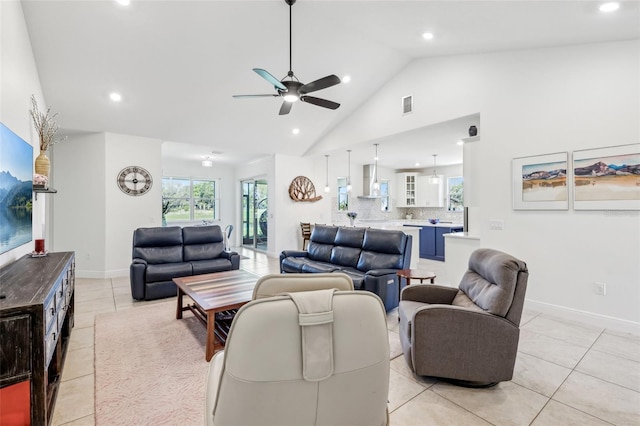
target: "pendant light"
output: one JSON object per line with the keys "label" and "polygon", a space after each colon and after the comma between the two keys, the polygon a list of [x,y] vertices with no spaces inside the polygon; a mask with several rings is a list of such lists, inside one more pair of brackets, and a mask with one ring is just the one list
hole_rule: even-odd
{"label": "pendant light", "polygon": [[350,176],[350,156],[351,150],[347,150],[348,154],[348,167],[347,186],[347,192],[351,192],[352,190],[352,188]]}
{"label": "pendant light", "polygon": [[202,163],[202,167],[213,167],[213,162],[211,159],[211,157],[207,156],[203,161],[202,159],[201,165]]}
{"label": "pendant light", "polygon": [[429,177],[428,182],[430,184],[440,184],[440,177],[437,175],[436,170],[436,160],[437,154],[433,154],[434,160],[434,173],[433,175]]}
{"label": "pendant light", "polygon": [[374,170],[374,182],[372,186],[373,190],[377,192],[380,189],[380,185],[378,181],[378,143],[376,143],[375,145],[374,143],[375,149],[375,155],[374,159],[375,163]]}
{"label": "pendant light", "polygon": [[326,184],[324,190],[325,193],[329,193],[330,192],[329,179],[328,174],[329,176],[329,155],[325,155],[326,161]]}

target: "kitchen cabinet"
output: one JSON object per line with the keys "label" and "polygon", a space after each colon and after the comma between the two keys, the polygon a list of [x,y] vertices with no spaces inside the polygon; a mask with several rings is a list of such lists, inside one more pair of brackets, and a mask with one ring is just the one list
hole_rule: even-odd
{"label": "kitchen cabinet", "polygon": [[422,226],[420,233],[420,258],[424,258],[433,260],[444,261],[445,259],[445,242],[444,235],[449,233],[458,232],[462,232],[463,227],[459,226]]}
{"label": "kitchen cabinet", "polygon": [[396,173],[397,187],[396,207],[413,207],[417,206],[417,184],[419,173]]}
{"label": "kitchen cabinet", "polygon": [[435,184],[429,183],[429,179],[433,175],[422,175],[424,176],[419,176],[417,184],[417,205],[421,207],[444,207],[444,175],[438,175],[439,179],[439,183]]}

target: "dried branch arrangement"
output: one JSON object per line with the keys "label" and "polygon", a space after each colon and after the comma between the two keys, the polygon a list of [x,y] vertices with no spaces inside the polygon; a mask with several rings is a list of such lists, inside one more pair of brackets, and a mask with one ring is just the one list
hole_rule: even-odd
{"label": "dried branch arrangement", "polygon": [[38,107],[37,102],[34,95],[32,95],[31,100],[32,108],[30,112],[35,127],[39,135],[40,151],[46,151],[51,146],[66,139],[66,136],[55,140],[55,135],[60,128],[54,120],[58,113],[51,114],[51,107],[47,108],[46,113],[41,112]]}

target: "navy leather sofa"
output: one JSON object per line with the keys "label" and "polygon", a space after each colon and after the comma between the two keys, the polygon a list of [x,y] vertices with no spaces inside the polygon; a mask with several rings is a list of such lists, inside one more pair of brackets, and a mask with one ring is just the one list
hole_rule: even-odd
{"label": "navy leather sofa", "polygon": [[412,237],[400,231],[382,230],[378,229],[328,226],[316,225],[311,235],[307,251],[285,250],[280,255],[280,273],[313,273],[344,272],[352,278],[355,289],[371,291],[381,298],[387,311],[397,307],[399,298],[398,270],[410,268]]}
{"label": "navy leather sofa", "polygon": [[224,252],[223,234],[219,225],[212,226],[175,227],[163,227],[141,228],[135,230],[133,236],[133,259],[130,268],[130,275],[132,298],[139,300],[150,300],[174,296],[178,293],[172,278],[239,269],[240,257],[236,252]]}

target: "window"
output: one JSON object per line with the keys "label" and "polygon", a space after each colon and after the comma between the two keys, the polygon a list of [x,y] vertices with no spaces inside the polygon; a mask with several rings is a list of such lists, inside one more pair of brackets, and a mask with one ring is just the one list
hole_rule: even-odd
{"label": "window", "polygon": [[219,180],[185,178],[165,177],[162,181],[163,215],[163,223],[193,221],[207,221],[219,220]]}
{"label": "window", "polygon": [[338,178],[337,190],[338,198],[338,211],[348,211],[348,199],[347,182],[347,178]]}
{"label": "window", "polygon": [[380,183],[380,187],[381,207],[381,211],[386,212],[390,211],[389,210],[389,181],[387,180],[381,180]]}
{"label": "window", "polygon": [[463,203],[463,177],[451,177],[447,179],[447,209],[450,211],[463,211],[464,208]]}

